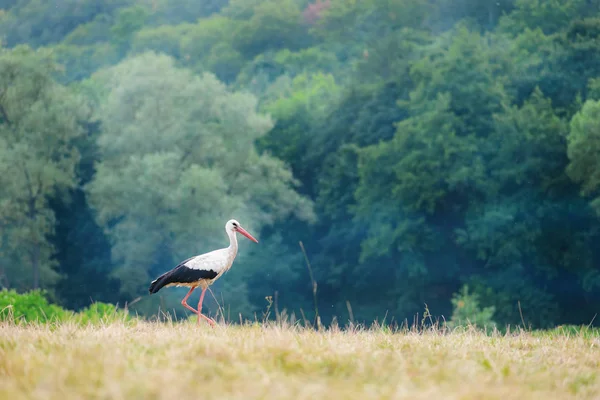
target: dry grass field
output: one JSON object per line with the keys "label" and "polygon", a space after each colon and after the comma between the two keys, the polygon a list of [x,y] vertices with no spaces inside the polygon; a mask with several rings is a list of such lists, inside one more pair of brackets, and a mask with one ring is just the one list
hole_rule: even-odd
{"label": "dry grass field", "polygon": [[522,333],[489,337],[473,331],[445,334],[433,331],[423,333],[411,332],[393,333],[382,328],[350,331],[329,330],[322,332],[299,328],[255,325],[241,326],[217,326],[214,330],[206,325],[196,326],[193,322],[177,323],[135,322],[131,324],[115,323],[84,328],[71,324],[18,326],[8,323],[0,324],[0,399],[30,399],[253,399],[514,399],[600,399],[600,338],[596,335]]}

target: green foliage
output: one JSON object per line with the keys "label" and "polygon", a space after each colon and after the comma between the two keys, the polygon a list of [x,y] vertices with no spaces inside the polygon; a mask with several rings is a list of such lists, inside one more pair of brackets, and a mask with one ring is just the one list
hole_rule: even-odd
{"label": "green foliage", "polygon": [[[476,255],[490,267],[504,268],[508,265],[526,263],[539,255],[539,239],[544,233],[542,223],[549,215],[552,206],[545,204],[544,194],[559,193],[566,183],[564,168],[566,162],[564,137],[566,133],[566,123],[556,115],[548,99],[544,98],[540,91],[536,90],[528,100],[520,107],[512,107],[494,117],[495,129],[486,142],[487,150],[483,143],[480,148],[486,152],[487,168],[493,180],[483,185],[487,201],[480,206],[472,207],[466,219],[466,230],[458,229],[457,242],[466,248],[474,250]],[[532,198],[539,197],[536,203],[525,200],[522,196],[512,195],[516,189],[521,187],[521,192]],[[537,265],[541,266],[545,263],[540,259]],[[544,193],[536,194],[536,189]]]}
{"label": "green foliage", "polygon": [[339,89],[333,76],[329,74],[325,75],[320,73],[311,76],[304,73],[296,76],[290,83],[286,91],[282,93],[278,93],[278,98],[270,104],[265,107],[265,110],[278,119],[288,120],[292,119],[294,113],[300,113],[304,112],[316,119],[324,117],[326,111],[329,103],[337,101]]}
{"label": "green foliage", "polygon": [[[196,26],[191,24],[183,24],[175,26],[161,26],[141,29],[133,36],[131,44],[131,54],[142,53],[150,50],[159,53],[165,53],[178,59],[182,58],[181,43],[187,40]],[[190,54],[186,54],[186,58],[190,58]]]}
{"label": "green foliage", "polygon": [[214,16],[203,20],[189,27],[189,31],[185,32],[181,40],[182,53],[185,58],[189,58],[197,61],[200,61],[207,56],[211,49],[213,47],[224,41],[223,37],[227,32],[231,32],[235,26],[235,21],[222,16]]}
{"label": "green foliage", "polygon": [[115,45],[120,48],[127,48],[134,34],[143,27],[148,16],[148,12],[145,7],[137,5],[126,8],[119,9],[116,16],[115,21],[110,30],[112,40]]}
{"label": "green foliage", "polygon": [[[197,252],[198,230],[211,229],[215,234],[202,239],[202,246],[208,248],[222,245],[224,235],[218,235],[224,220],[236,216],[252,232],[293,215],[301,219],[312,219],[311,202],[293,192],[296,183],[291,174],[279,160],[256,152],[253,142],[265,134],[273,124],[269,118],[256,112],[256,99],[249,94],[231,92],[211,74],[193,76],[189,70],[175,68],[172,58],[151,53],[145,53],[98,74],[93,79],[112,89],[101,104],[99,117],[105,122],[98,140],[103,157],[93,181],[87,186],[91,203],[97,211],[98,221],[107,231],[113,242],[113,259],[120,266],[115,273],[122,283],[122,292],[133,294],[144,288],[151,276],[177,260]],[[161,84],[153,84],[160,77]]]}
{"label": "green foliage", "polygon": [[52,259],[53,250],[47,236],[54,231],[55,217],[48,203],[49,196],[61,195],[75,186],[77,181],[75,168],[79,160],[79,154],[74,142],[83,132],[82,123],[90,117],[83,99],[55,82],[52,78],[55,67],[47,51],[34,51],[26,47],[18,47],[12,50],[0,50],[0,157],[0,228],[0,262],[6,265],[5,270],[12,287],[21,289],[48,287],[59,278],[53,268],[55,263]]}
{"label": "green foliage", "polygon": [[101,42],[105,42],[110,40],[112,19],[110,15],[104,14],[98,14],[92,21],[79,25],[64,38],[61,44],[70,45],[89,46]]}
{"label": "green foliage", "polygon": [[0,291],[0,321],[13,321],[19,323],[30,323],[39,322],[43,323],[58,322],[66,322],[75,323],[79,325],[89,325],[106,324],[116,322],[131,322],[134,318],[125,310],[121,310],[111,304],[96,302],[92,304],[88,307],[76,313],[65,309],[55,304],[49,303],[47,297],[47,292],[40,290],[34,290],[24,293],[18,293],[14,290],[7,290],[5,289]]}
{"label": "green foliage", "polygon": [[[236,85],[244,86],[260,97],[263,102],[271,102],[282,96],[290,96],[292,81],[299,75],[305,75],[305,81],[311,75],[325,74],[331,76],[331,72],[340,65],[335,54],[317,47],[312,47],[295,52],[285,49],[275,53],[269,52],[255,57],[253,61],[245,66],[239,73],[236,80]],[[304,89],[300,86],[296,86],[300,90]]]}
{"label": "green foliage", "polygon": [[17,293],[16,290],[7,290],[5,289],[0,291],[0,321],[31,322],[58,322],[65,321],[74,315],[73,314],[57,305],[49,303],[46,297],[46,292],[39,290],[35,290],[22,294]]}
{"label": "green foliage", "polygon": [[491,307],[495,308],[494,319],[500,330],[504,330],[507,325],[515,326],[519,325],[527,329],[532,327],[543,328],[549,328],[555,324],[554,316],[559,313],[556,300],[552,295],[543,289],[536,287],[534,278],[530,278],[531,274],[527,265],[516,264],[509,259],[506,264],[511,266],[488,274],[481,272],[482,276],[473,276],[468,282],[471,293],[476,294],[481,306]]}
{"label": "green foliage", "polygon": [[119,52],[115,47],[108,43],[80,46],[61,44],[52,48],[55,60],[60,63],[60,73],[58,73],[56,79],[65,84],[79,81],[83,79],[87,79],[92,73],[98,69],[118,62],[120,58]]}
{"label": "green foliage", "polygon": [[49,2],[37,0],[18,0],[0,19],[0,34],[8,46],[13,46],[26,43],[36,47],[58,42],[70,33],[80,25],[93,21],[96,16],[104,14],[111,15],[118,9],[131,3],[131,0],[108,0],[100,2],[84,0],[62,0],[58,2]]}
{"label": "green foliage", "polygon": [[459,292],[454,294],[451,300],[453,307],[452,318],[448,321],[448,325],[451,329],[459,327],[473,326],[487,331],[495,329],[496,325],[493,319],[495,311],[495,307],[481,307],[477,293],[470,293],[468,285],[464,285]]}
{"label": "green foliage", "polygon": [[411,94],[410,102],[406,105],[417,112],[423,107],[427,110],[429,101],[434,101],[441,94],[449,94],[449,108],[455,115],[460,116],[460,123],[456,128],[459,135],[472,133],[481,136],[486,135],[491,129],[492,114],[500,111],[501,104],[508,100],[503,85],[503,79],[495,74],[496,67],[492,61],[489,46],[485,38],[475,32],[471,32],[463,26],[459,26],[452,34],[442,36],[440,45],[432,47],[431,51],[422,59],[414,63],[410,71],[411,77],[416,83],[416,88]]}
{"label": "green foliage", "polygon": [[490,30],[494,28],[502,16],[510,13],[514,8],[515,0],[502,0],[489,2],[476,0],[436,0],[439,8],[437,16],[436,26],[442,29],[447,28],[455,21],[462,20],[467,21],[476,28]]}
{"label": "green foliage", "polygon": [[220,11],[223,7],[227,5],[228,0],[204,0],[200,1],[194,0],[179,0],[175,7],[170,0],[138,0],[138,2],[146,5],[151,10],[148,23],[154,26],[170,24],[186,23],[191,23]]}
{"label": "green foliage", "polygon": [[307,73],[314,70],[321,71],[331,72],[339,67],[339,63],[334,54],[316,47],[310,47],[296,51],[292,51],[288,49],[284,49],[274,54],[274,61],[284,69],[290,75],[294,76],[303,72]]}
{"label": "green foliage", "polygon": [[[494,116],[495,129],[489,140],[494,146],[493,152],[497,155],[490,164],[494,176],[504,185],[521,185],[534,182],[544,188],[550,188],[558,185],[564,180],[565,150],[565,138],[567,131],[567,123],[557,115],[552,106],[550,99],[546,98],[537,87],[521,107],[511,107]],[[507,159],[513,160],[512,164],[507,163]]]}
{"label": "green foliage", "polygon": [[[0,244],[0,286],[21,290],[42,286],[70,308],[87,307],[90,297],[113,303],[132,303],[143,315],[180,306],[179,289],[144,298],[149,280],[177,261],[223,245],[222,223],[233,215],[261,239],[260,245],[243,248],[232,272],[214,287],[224,315],[237,322],[237,312],[248,318],[264,306],[264,298],[278,293],[279,306],[297,314],[312,307],[312,292],[298,242],[302,241],[313,265],[323,321],[346,317],[351,303],[356,321],[370,322],[388,312],[387,320],[412,320],[425,302],[436,314],[452,314],[451,295],[466,283],[482,307],[494,307],[497,326],[522,324],[545,328],[557,323],[586,324],[592,319],[600,285],[600,180],[598,122],[600,111],[600,17],[598,0],[533,1],[421,0],[219,0],[170,2],[166,0],[61,1],[13,0],[3,3],[0,19],[2,42],[10,47],[24,43],[45,48],[7,47],[0,52]],[[207,298],[207,307],[214,311],[218,304]]]}
{"label": "green foliage", "polygon": [[588,16],[592,13],[598,11],[598,2],[595,0],[590,1],[584,0],[515,0],[515,10],[511,13],[503,18],[500,23],[501,29],[513,32],[518,32],[527,29],[533,29],[540,28],[546,33],[553,33],[563,28],[571,21],[579,17]]}
{"label": "green foliage", "polygon": [[[264,109],[275,118],[276,123],[272,131],[261,140],[261,145],[270,150],[278,157],[289,160],[293,160],[296,153],[301,149],[308,150],[311,137],[310,126],[325,116],[330,102],[336,102],[339,96],[339,89],[333,76],[318,73],[313,75],[301,74],[291,80],[283,78],[280,79],[279,85],[274,85],[270,88]],[[301,165],[291,162],[292,167],[297,175],[302,176],[304,171]]]}
{"label": "green foliage", "polygon": [[579,337],[583,338],[588,339],[600,338],[600,328],[595,327],[591,327],[588,325],[561,325],[552,329],[541,331],[536,332],[532,332],[532,335],[540,337],[556,337],[556,338],[565,336],[570,337]]}
{"label": "green foliage", "polygon": [[294,50],[309,43],[307,30],[301,23],[301,12],[295,0],[266,0],[260,2],[253,8],[251,17],[247,20],[237,20],[233,41],[235,48],[248,58],[269,50],[278,50],[284,47]]}
{"label": "green foliage", "polygon": [[[481,164],[473,163],[467,168],[465,161],[474,159],[477,146],[474,138],[457,136],[457,129],[460,125],[460,121],[450,110],[450,96],[441,96],[431,104],[431,110],[416,117],[409,118],[397,124],[397,133],[391,141],[363,148],[360,153],[359,164],[360,183],[356,193],[358,204],[357,213],[366,219],[375,205],[393,206],[401,212],[410,212],[421,211],[431,214],[443,206],[444,199],[453,193],[457,195],[464,191],[472,189],[483,173]],[[399,225],[392,237],[399,239],[405,236]],[[407,154],[400,159],[394,154]]]}
{"label": "green foliage", "polygon": [[597,194],[600,186],[600,101],[593,100],[589,100],[584,103],[582,108],[578,113],[574,115],[570,123],[570,131],[568,137],[568,148],[567,152],[570,162],[566,171],[572,179],[582,185],[582,194],[588,196],[592,196],[591,205],[600,216],[600,195]]}
{"label": "green foliage", "polygon": [[216,15],[209,18],[205,19],[190,27],[189,31],[182,36],[180,40],[180,51],[185,64],[199,72],[211,71],[221,80],[228,82],[233,81],[241,69],[244,64],[244,58],[229,39],[232,31],[236,29],[236,21],[223,16]]}
{"label": "green foliage", "polygon": [[588,81],[588,89],[587,98],[590,100],[600,100],[600,78],[593,78]]}
{"label": "green foliage", "polygon": [[75,321],[82,325],[87,325],[108,324],[116,322],[129,322],[133,321],[133,317],[125,310],[120,309],[112,304],[98,302],[94,302],[88,307],[80,311],[76,314]]}
{"label": "green foliage", "polygon": [[318,36],[323,37],[326,41],[349,45],[352,50],[363,52],[361,47],[398,29],[405,28],[419,28],[427,24],[426,20],[431,17],[431,11],[435,14],[436,10],[432,10],[428,4],[420,0],[367,0],[363,1],[331,1],[330,6],[325,8],[320,19],[316,23],[314,28]]}

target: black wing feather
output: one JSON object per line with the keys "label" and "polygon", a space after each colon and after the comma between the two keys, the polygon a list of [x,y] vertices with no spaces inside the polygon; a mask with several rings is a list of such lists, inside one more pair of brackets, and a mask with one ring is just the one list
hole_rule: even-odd
{"label": "black wing feather", "polygon": [[217,272],[212,270],[194,269],[188,267],[184,264],[196,257],[192,257],[183,261],[173,269],[163,274],[153,281],[151,283],[149,290],[150,294],[157,293],[163,286],[173,283],[190,283],[197,282],[203,279],[207,279],[210,280],[215,278],[218,274]]}

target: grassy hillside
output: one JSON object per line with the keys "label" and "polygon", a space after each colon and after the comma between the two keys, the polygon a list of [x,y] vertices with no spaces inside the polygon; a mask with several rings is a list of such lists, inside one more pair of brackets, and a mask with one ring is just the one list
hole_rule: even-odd
{"label": "grassy hillside", "polygon": [[130,324],[119,323],[83,328],[68,324],[57,326],[0,324],[0,399],[7,399],[150,399],[268,398],[287,399],[345,398],[350,399],[400,398],[423,399],[439,398],[456,399],[540,399],[597,398],[600,394],[600,337],[579,332],[522,333],[491,337],[473,331],[447,334],[436,332],[419,333],[413,332],[393,333],[383,329],[317,332],[300,328],[253,326],[218,326],[214,330],[205,325],[198,327],[193,323],[161,324],[135,321]]}

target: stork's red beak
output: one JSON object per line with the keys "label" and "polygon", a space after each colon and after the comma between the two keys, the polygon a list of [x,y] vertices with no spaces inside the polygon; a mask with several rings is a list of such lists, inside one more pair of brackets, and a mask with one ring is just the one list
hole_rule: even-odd
{"label": "stork's red beak", "polygon": [[256,243],[258,243],[258,239],[257,241],[253,236],[240,226],[238,226],[237,229],[238,232],[245,236],[249,239],[255,242]]}

